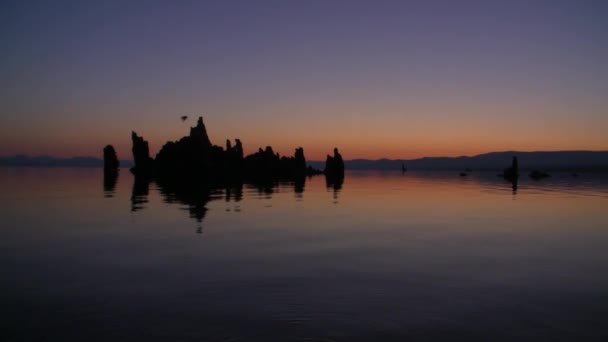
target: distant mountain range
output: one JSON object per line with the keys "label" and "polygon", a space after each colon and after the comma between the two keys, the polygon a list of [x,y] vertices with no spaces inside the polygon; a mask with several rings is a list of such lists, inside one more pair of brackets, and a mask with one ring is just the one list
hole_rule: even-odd
{"label": "distant mountain range", "polygon": [[[583,171],[587,170],[608,171],[608,151],[567,151],[533,152],[507,151],[505,152],[493,152],[472,156],[450,157],[428,157],[407,160],[403,159],[381,159],[377,160],[357,159],[345,161],[346,168],[350,170],[401,170],[402,164],[409,170],[501,170],[506,167],[510,166],[512,157],[517,155],[520,168],[524,170],[537,169],[551,171]],[[47,156],[39,156],[33,157],[21,155],[6,157],[0,157],[0,166],[54,167],[103,167],[103,160],[93,157],[58,158]],[[309,166],[322,170],[326,161],[308,161]],[[119,162],[124,169],[133,166],[132,160],[123,160]]]}
{"label": "distant mountain range", "polygon": [[[512,156],[517,156],[520,168],[524,170],[538,169],[545,170],[583,171],[585,170],[608,171],[608,151],[561,151],[539,152],[506,151],[504,152],[493,152],[472,156],[450,157],[429,157],[407,160],[399,159],[395,160],[389,159],[370,160],[362,159],[346,160],[345,165],[347,170],[401,170],[403,164],[408,170],[501,170],[511,165]],[[316,168],[323,169],[324,161],[312,161],[308,163]]]}
{"label": "distant mountain range", "polygon": [[[15,155],[17,156],[0,157],[0,166],[13,166],[36,167],[103,167],[103,160],[95,157],[83,157],[59,158],[48,156],[37,156]],[[134,163],[129,160],[124,160],[120,162],[121,167],[131,167]]]}

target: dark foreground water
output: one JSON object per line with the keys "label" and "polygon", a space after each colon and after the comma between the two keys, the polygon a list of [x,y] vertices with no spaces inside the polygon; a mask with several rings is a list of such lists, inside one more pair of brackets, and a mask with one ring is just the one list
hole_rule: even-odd
{"label": "dark foreground water", "polygon": [[308,178],[304,184],[233,185],[217,189],[175,189],[152,183],[135,183],[131,174],[123,169],[116,183],[104,179],[100,169],[20,169],[0,168],[0,273],[0,341],[433,341],[437,340],[536,341],[608,341],[608,177],[583,173],[578,179],[564,173],[538,183],[523,178],[517,190],[492,174],[475,173],[462,178],[456,173],[348,173],[344,184],[327,186],[323,177]]}

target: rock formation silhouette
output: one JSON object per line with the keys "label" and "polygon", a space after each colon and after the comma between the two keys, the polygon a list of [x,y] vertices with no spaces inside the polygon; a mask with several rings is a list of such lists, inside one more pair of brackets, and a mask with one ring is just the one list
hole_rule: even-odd
{"label": "rock formation silhouette", "polygon": [[512,156],[512,162],[511,167],[505,168],[500,176],[504,178],[507,181],[511,183],[513,194],[517,194],[519,175],[519,169],[518,160],[516,156]]}
{"label": "rock formation silhouette", "polygon": [[119,167],[119,161],[117,157],[116,152],[113,146],[111,145],[106,145],[103,150],[104,170],[106,172],[116,172]]}
{"label": "rock formation silhouette", "polygon": [[[282,157],[269,146],[245,157],[241,140],[235,139],[234,147],[229,139],[224,148],[212,144],[209,138],[202,117],[199,117],[196,126],[190,128],[190,134],[177,141],[165,143],[154,160],[149,157],[149,150],[147,142],[133,131],[132,136],[135,166],[132,170],[135,174],[152,175],[163,178],[185,177],[190,178],[202,178],[215,180],[236,179],[258,179],[262,178],[299,180],[307,175],[318,174],[319,171],[307,167],[303,149],[300,147],[296,149],[293,157]],[[339,162],[343,167],[343,162],[340,155]]]}
{"label": "rock formation silhouette", "polygon": [[344,178],[344,161],[337,148],[334,148],[334,156],[327,155],[325,168],[324,172],[327,177],[334,178]]}
{"label": "rock formation silhouette", "polygon": [[118,176],[119,161],[117,157],[115,149],[112,145],[108,145],[103,148],[104,171],[103,185],[104,189],[104,197],[113,197],[114,194]]}
{"label": "rock formation silhouette", "polygon": [[223,161],[223,151],[221,147],[213,146],[208,137],[202,118],[199,118],[196,126],[191,127],[189,136],[184,137],[178,141],[172,142],[167,142],[161,149],[157,155],[155,160],[157,173],[162,176],[174,176],[178,175],[183,176],[197,175],[204,176],[208,175],[213,171],[221,172]]}
{"label": "rock formation silhouette", "polygon": [[342,186],[344,179],[344,161],[337,148],[334,148],[334,156],[327,155],[325,168],[324,172],[326,180],[326,187],[334,189],[334,200],[338,201],[337,200],[338,194]]}
{"label": "rock formation silhouette", "polygon": [[518,161],[516,156],[513,156],[512,163],[511,167],[507,168],[504,169],[502,175],[505,179],[509,180],[513,180],[519,178],[519,170]]}
{"label": "rock formation silhouette", "polygon": [[141,137],[136,134],[133,130],[131,135],[132,143],[132,150],[134,163],[134,167],[130,170],[134,173],[141,175],[152,175],[154,168],[154,160],[150,158],[149,151],[149,147],[148,142]]}

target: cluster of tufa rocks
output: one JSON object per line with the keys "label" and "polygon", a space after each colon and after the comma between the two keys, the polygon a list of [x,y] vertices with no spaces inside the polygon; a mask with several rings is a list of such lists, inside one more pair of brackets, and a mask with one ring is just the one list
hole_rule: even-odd
{"label": "cluster of tufa rocks", "polygon": [[[518,161],[517,156],[513,156],[512,163],[511,167],[505,168],[501,176],[510,181],[515,181],[520,177]],[[550,177],[550,174],[540,170],[533,170],[529,173],[529,177],[534,180],[538,180]]]}
{"label": "cluster of tufa rocks", "polygon": [[[131,169],[135,175],[163,177],[185,177],[190,176],[214,178],[283,178],[293,179],[315,174],[323,173],[306,166],[303,148],[297,148],[293,157],[281,156],[269,146],[245,157],[240,139],[235,139],[234,145],[227,139],[225,148],[212,144],[208,136],[202,117],[199,117],[196,126],[190,129],[190,134],[174,142],[168,142],[163,146],[154,159],[150,157],[148,142],[132,131],[133,155],[135,166]],[[328,156],[325,174],[332,177],[344,177],[344,163],[336,148],[333,157]]]}

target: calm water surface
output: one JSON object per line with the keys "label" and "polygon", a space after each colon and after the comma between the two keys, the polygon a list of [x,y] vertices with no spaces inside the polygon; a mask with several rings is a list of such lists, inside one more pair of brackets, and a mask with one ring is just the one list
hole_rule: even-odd
{"label": "calm water surface", "polygon": [[2,235],[0,242],[0,297],[2,316],[0,335],[1,341],[379,341],[478,340],[507,341],[608,341],[608,176],[584,174],[577,178],[565,173],[540,182],[522,179],[516,192],[493,173],[473,173],[468,177],[458,177],[458,173],[348,173],[343,184],[327,186],[323,177],[308,178],[304,184],[231,185],[221,188],[176,189],[154,183],[136,182],[127,170],[122,170],[116,182],[104,179],[100,169],[68,169],[0,168],[0,212]]}

